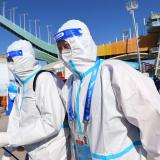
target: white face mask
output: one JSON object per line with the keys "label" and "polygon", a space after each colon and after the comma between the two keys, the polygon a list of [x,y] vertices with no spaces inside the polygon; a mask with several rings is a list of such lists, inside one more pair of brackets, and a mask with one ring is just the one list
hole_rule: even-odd
{"label": "white face mask", "polygon": [[68,63],[68,62],[71,58],[72,54],[71,49],[65,49],[61,51],[60,56],[60,57],[62,60],[63,61],[66,63]]}

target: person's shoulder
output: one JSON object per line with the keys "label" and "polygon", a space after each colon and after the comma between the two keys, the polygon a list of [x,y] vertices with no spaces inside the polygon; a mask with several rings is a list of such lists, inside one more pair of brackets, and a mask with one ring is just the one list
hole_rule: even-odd
{"label": "person's shoulder", "polygon": [[125,64],[125,62],[120,60],[108,59],[107,60],[103,60],[102,67],[108,66],[109,67],[113,67],[116,68],[114,67],[124,66]]}
{"label": "person's shoulder", "polygon": [[51,83],[55,83],[55,84],[59,89],[63,89],[62,88],[64,84],[63,80],[58,77],[54,72],[45,70],[42,70],[38,75],[38,77],[36,77],[36,80],[38,84],[41,83],[46,84],[46,86],[48,82],[50,84]]}
{"label": "person's shoulder", "polygon": [[140,76],[144,76],[143,74],[128,64],[124,61],[118,60],[104,60],[104,61],[101,68],[101,73],[103,74],[104,72],[109,74],[113,76],[114,75],[116,75],[120,77],[125,75],[136,76],[136,77],[138,76],[142,77]]}
{"label": "person's shoulder", "polygon": [[51,72],[47,71],[44,71],[40,73],[37,78],[37,81],[50,80],[52,78],[53,80],[53,76]]}
{"label": "person's shoulder", "polygon": [[101,70],[107,70],[111,71],[118,70],[126,68],[128,68],[128,66],[129,65],[125,64],[126,63],[120,60],[114,60],[106,59],[108,60],[103,60],[102,64],[101,65]]}
{"label": "person's shoulder", "polygon": [[39,85],[44,86],[45,85],[46,86],[51,84],[51,83],[60,86],[58,85],[62,86],[59,88],[62,88],[63,84],[64,83],[60,81],[63,81],[57,77],[53,72],[49,71],[44,71],[40,73],[36,78],[36,84]]}
{"label": "person's shoulder", "polygon": [[105,67],[112,68],[110,69],[117,70],[115,69],[122,70],[129,70],[136,71],[137,73],[137,68],[136,70],[137,66],[136,67],[136,68],[128,63],[128,62],[120,60],[108,59],[109,60],[104,60],[104,62],[102,66]]}

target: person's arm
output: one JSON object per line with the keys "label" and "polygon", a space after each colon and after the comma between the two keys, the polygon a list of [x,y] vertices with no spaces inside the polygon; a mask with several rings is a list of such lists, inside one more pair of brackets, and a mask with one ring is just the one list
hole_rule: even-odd
{"label": "person's arm", "polygon": [[[36,82],[36,88],[35,92],[36,102],[36,106],[39,111],[39,115],[38,113],[36,116],[34,112],[32,117],[28,117],[28,124],[25,124],[24,127],[22,126],[18,133],[19,136],[16,141],[12,139],[10,142],[12,146],[12,144],[16,143],[15,145],[21,146],[35,143],[46,139],[50,137],[55,137],[59,132],[63,123],[65,115],[63,106],[58,91],[58,89],[52,76],[51,73],[45,72],[39,75]],[[11,142],[14,141],[13,143]]]}
{"label": "person's arm", "polygon": [[122,64],[117,66],[113,70],[112,80],[112,84],[116,94],[117,100],[119,104],[120,108],[123,112],[127,120],[132,124],[136,126],[140,129],[140,136],[142,144],[145,150],[147,151],[148,155],[156,160],[160,160],[160,96],[156,89],[156,88],[153,81],[149,78],[138,72],[127,65],[126,64]]}

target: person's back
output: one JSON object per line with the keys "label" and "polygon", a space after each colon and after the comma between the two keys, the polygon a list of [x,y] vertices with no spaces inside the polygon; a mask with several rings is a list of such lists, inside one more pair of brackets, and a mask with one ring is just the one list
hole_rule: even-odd
{"label": "person's back", "polygon": [[76,20],[71,20],[66,23],[60,28],[55,36],[60,53],[60,56],[66,66],[71,70],[73,74],[67,81],[62,91],[62,98],[67,108],[74,147],[73,151],[77,159],[91,159],[95,160],[102,159],[113,160],[111,159],[122,160],[145,160],[147,155],[155,158],[155,160],[160,157],[160,139],[159,135],[160,121],[160,96],[158,93],[152,80],[144,75],[135,70],[123,62],[119,61],[114,61],[96,59],[96,46],[85,24]]}
{"label": "person's back", "polygon": [[9,124],[7,134],[9,145],[15,147],[20,146],[24,146],[28,153],[29,159],[38,160],[45,160],[43,159],[52,160],[52,159],[59,160],[67,160],[67,147],[68,130],[64,130],[62,126],[65,118],[65,111],[63,105],[59,96],[59,91],[61,88],[62,83],[55,77],[50,73],[46,72],[40,74],[36,81],[36,87],[34,92],[33,88],[33,84],[34,78],[37,73],[41,68],[37,63],[34,56],[34,52],[30,43],[25,41],[20,40],[12,44],[7,50],[8,54],[8,60],[13,59],[13,64],[9,64],[12,71],[14,73],[19,84],[19,88],[14,104],[13,109],[9,118]]}

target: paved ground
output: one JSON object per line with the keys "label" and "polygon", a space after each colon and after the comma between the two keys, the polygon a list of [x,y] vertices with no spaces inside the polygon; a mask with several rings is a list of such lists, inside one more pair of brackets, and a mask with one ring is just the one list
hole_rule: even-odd
{"label": "paved ground", "polygon": [[[9,117],[5,116],[3,109],[2,111],[2,107],[0,107],[0,132],[5,131],[6,131],[8,122],[8,118]],[[25,158],[25,154],[27,154],[23,151],[17,151],[17,150],[12,153],[20,160],[24,160]],[[1,160],[1,158],[3,154],[4,150],[2,149],[0,149],[0,160]],[[12,156],[11,159],[11,160],[15,160]]]}

